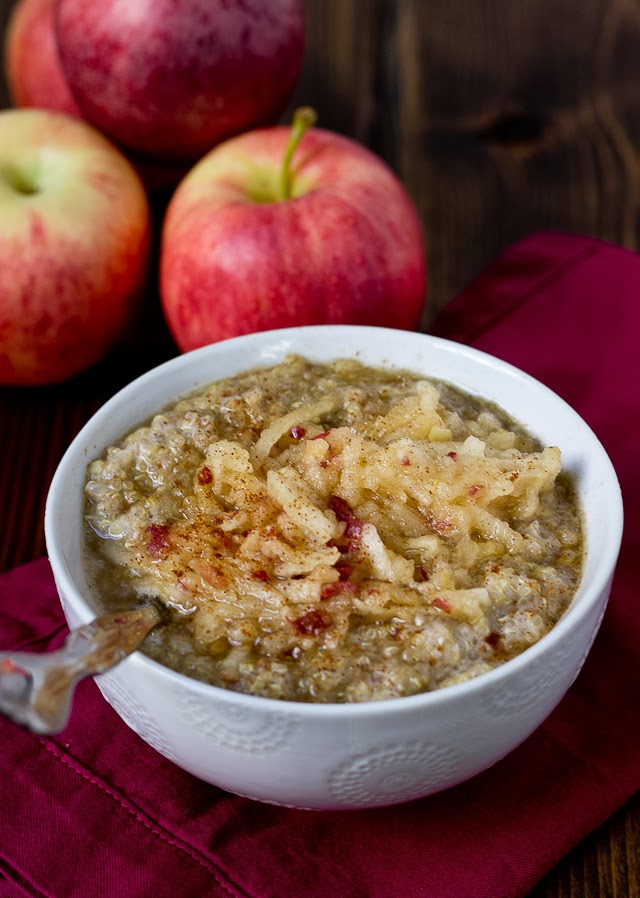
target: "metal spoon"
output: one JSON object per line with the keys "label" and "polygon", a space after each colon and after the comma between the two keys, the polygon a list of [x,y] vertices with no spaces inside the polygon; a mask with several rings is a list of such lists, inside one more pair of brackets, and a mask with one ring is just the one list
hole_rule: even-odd
{"label": "metal spoon", "polygon": [[167,618],[161,605],[151,603],[137,610],[103,616],[71,632],[61,649],[48,653],[0,652],[0,711],[16,722],[39,734],[55,734],[64,729],[68,721],[74,689],[80,679],[109,670],[138,648],[151,630]]}

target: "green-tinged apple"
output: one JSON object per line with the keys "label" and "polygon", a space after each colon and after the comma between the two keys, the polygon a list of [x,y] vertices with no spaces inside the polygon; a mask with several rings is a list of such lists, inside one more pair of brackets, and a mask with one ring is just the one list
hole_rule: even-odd
{"label": "green-tinged apple", "polygon": [[290,326],[329,323],[366,324],[411,329],[419,324],[425,297],[425,255],[420,223],[413,203],[395,173],[368,149],[342,136],[316,128],[304,132],[314,120],[313,110],[301,109],[296,115],[293,129],[282,127],[256,130],[227,141],[210,152],[188,173],[173,195],[164,220],[160,262],[160,285],[164,315],[176,342],[183,351],[242,334]]}
{"label": "green-tinged apple", "polygon": [[60,113],[27,109],[2,111],[0,117],[0,383],[6,385],[30,385],[47,384],[68,379],[101,359],[124,333],[146,279],[150,233],[150,213],[144,189],[133,168],[116,148],[91,126]]}
{"label": "green-tinged apple", "polygon": [[221,140],[248,129],[275,122],[291,96],[300,71],[304,39],[302,0],[56,0],[55,25],[58,51],[67,83],[85,118],[122,147],[153,159],[193,162]]}

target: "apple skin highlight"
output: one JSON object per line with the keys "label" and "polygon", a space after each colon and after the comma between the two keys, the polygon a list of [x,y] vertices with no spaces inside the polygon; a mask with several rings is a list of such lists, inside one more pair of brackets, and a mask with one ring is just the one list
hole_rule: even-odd
{"label": "apple skin highlight", "polygon": [[215,148],[195,166],[175,191],[164,220],[160,265],[161,297],[166,320],[182,352],[240,334],[306,324],[364,324],[410,329],[418,327],[425,299],[426,276],[422,228],[412,201],[391,169],[373,153],[345,137],[316,128],[305,134],[294,156],[291,171],[291,199],[277,201],[281,168],[291,130],[285,126],[248,132]]}
{"label": "apple skin highlight", "polygon": [[55,30],[61,65],[72,94],[86,119],[123,148],[161,161],[194,161],[222,140],[246,129],[275,122],[293,93],[302,63],[304,28],[301,0],[180,0],[129,0],[57,0]]}

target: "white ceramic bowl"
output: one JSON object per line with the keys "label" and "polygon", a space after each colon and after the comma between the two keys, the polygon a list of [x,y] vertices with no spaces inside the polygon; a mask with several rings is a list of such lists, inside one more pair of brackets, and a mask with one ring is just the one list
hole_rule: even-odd
{"label": "white ceramic bowl", "polygon": [[568,612],[550,633],[518,657],[473,680],[437,691],[405,698],[346,705],[300,704],[238,694],[191,680],[137,653],[97,680],[102,693],[126,723],[159,752],[202,779],[239,794],[264,801],[307,808],[359,808],[396,803],[433,793],[462,782],[499,760],[534,731],[558,703],[579,672],[601,622],[620,545],[622,526],[622,504],[616,474],[598,439],[580,417],[560,398],[526,374],[492,357],[454,343],[411,332],[364,327],[320,326],[265,332],[215,344],[171,360],[134,381],[103,406],[76,437],[59,465],[48,496],[45,525],[48,551],[66,618],[72,629],[96,616],[88,601],[81,556],[82,491],[87,463],[136,425],[179,396],[209,382],[255,366],[271,365],[293,351],[318,361],[350,356],[374,365],[399,367],[443,379],[469,392],[493,400],[547,444],[561,447],[564,468],[575,475],[585,518],[587,554],[582,584]]}

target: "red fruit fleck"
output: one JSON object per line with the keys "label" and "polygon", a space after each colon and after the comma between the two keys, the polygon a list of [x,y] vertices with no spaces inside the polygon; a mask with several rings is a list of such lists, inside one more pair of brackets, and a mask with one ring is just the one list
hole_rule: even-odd
{"label": "red fruit fleck", "polygon": [[483,490],[483,486],[475,484],[471,486],[468,491],[468,496],[472,498],[474,497]]}
{"label": "red fruit fleck", "polygon": [[423,581],[428,581],[430,577],[430,575],[428,571],[425,567],[421,565],[419,568],[419,572],[421,577]]}
{"label": "red fruit fleck", "polygon": [[321,433],[311,438],[311,440],[325,439],[329,434],[331,432],[328,430],[326,431]]}
{"label": "red fruit fleck", "polygon": [[457,453],[454,451],[450,451],[452,452],[447,453],[447,457],[452,458],[453,460],[457,459]]}
{"label": "red fruit fleck", "polygon": [[289,621],[300,635],[318,635],[331,626],[333,622],[333,617],[327,612],[319,609],[315,609],[307,612],[294,620]]}
{"label": "red fruit fleck", "polygon": [[357,584],[352,581],[340,581],[324,584],[321,589],[320,597],[322,601],[326,601],[341,593],[348,593],[352,595],[355,595],[359,593],[359,588]]}
{"label": "red fruit fleck", "polygon": [[404,466],[411,466],[411,462],[409,458],[405,457],[403,457],[401,461],[401,465]]}
{"label": "red fruit fleck", "polygon": [[441,533],[445,532],[451,528],[451,524],[449,521],[436,519],[434,515],[428,514],[426,517],[426,521],[427,525],[437,532]]}
{"label": "red fruit fleck", "polygon": [[305,428],[298,425],[294,425],[290,430],[290,434],[293,440],[299,440],[304,436],[306,432]]}
{"label": "red fruit fleck", "polygon": [[266,570],[263,569],[252,572],[252,577],[257,580],[263,581],[264,582],[268,582],[270,579],[269,575]]}
{"label": "red fruit fleck", "polygon": [[321,601],[327,601],[337,595],[340,590],[340,582],[333,582],[325,584],[321,587],[320,597]]}
{"label": "red fruit fleck", "polygon": [[334,513],[338,520],[346,524],[344,535],[347,541],[346,551],[353,551],[357,549],[361,540],[364,521],[355,515],[349,504],[343,498],[333,495],[329,501],[329,507]]}
{"label": "red fruit fleck", "polygon": [[329,506],[339,520],[347,523],[353,516],[353,511],[347,502],[341,497],[333,495],[329,500]]}
{"label": "red fruit fleck", "polygon": [[226,533],[222,530],[218,528],[214,528],[212,531],[212,534],[221,546],[226,549],[230,548],[232,545],[232,538]]}
{"label": "red fruit fleck", "polygon": [[345,532],[349,538],[349,542],[347,548],[348,552],[353,552],[357,550],[360,544],[362,534],[363,522],[359,521],[357,524],[347,526],[347,530]]}
{"label": "red fruit fleck", "polygon": [[324,468],[328,467],[329,463],[329,461],[325,459],[319,462],[319,466],[323,468]]}
{"label": "red fruit fleck", "polygon": [[335,567],[339,574],[341,581],[345,581],[349,579],[349,578],[353,572],[353,566],[346,564],[336,564]]}
{"label": "red fruit fleck", "polygon": [[147,543],[147,550],[152,556],[158,558],[162,556],[170,546],[168,538],[169,530],[169,525],[150,524],[144,531],[148,538]]}
{"label": "red fruit fleck", "polygon": [[205,465],[198,471],[197,478],[198,483],[202,485],[210,484],[213,480],[213,476],[211,471],[209,467]]}
{"label": "red fruit fleck", "polygon": [[435,597],[432,604],[436,607],[445,612],[450,613],[452,609],[451,603],[446,599],[442,597]]}

